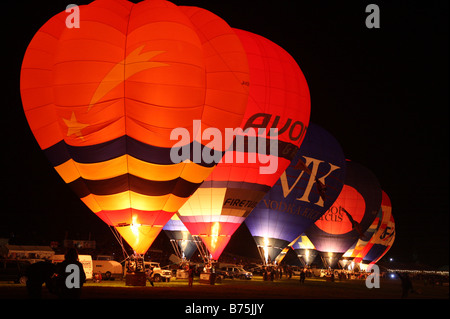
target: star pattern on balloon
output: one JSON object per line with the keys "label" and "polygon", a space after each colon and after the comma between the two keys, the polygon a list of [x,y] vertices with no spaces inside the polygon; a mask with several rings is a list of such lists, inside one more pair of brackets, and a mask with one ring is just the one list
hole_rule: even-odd
{"label": "star pattern on balloon", "polygon": [[84,140],[84,137],[81,131],[86,127],[90,125],[88,124],[82,123],[78,121],[75,115],[75,112],[72,112],[71,117],[72,118],[68,119],[63,118],[63,120],[67,127],[68,127],[67,136],[75,135],[79,138],[83,140]]}

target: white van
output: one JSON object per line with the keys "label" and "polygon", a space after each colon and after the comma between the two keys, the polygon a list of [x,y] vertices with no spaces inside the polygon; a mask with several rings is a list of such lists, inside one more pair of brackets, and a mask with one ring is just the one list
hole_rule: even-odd
{"label": "white van", "polygon": [[[90,255],[78,255],[78,259],[81,264],[83,265],[83,269],[86,275],[86,280],[94,278],[93,277],[93,267],[92,256]],[[64,261],[65,257],[64,255],[54,255],[51,257],[52,263],[58,264]]]}

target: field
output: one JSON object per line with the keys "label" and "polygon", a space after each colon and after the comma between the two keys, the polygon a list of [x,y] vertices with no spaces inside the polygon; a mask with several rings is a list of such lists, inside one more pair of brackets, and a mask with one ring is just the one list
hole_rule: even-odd
{"label": "field", "polygon": [[[381,279],[379,288],[367,288],[364,280],[348,280],[332,282],[317,278],[308,278],[302,285],[297,278],[276,280],[272,282],[264,281],[258,275],[251,280],[227,279],[213,285],[200,284],[196,278],[193,287],[188,287],[187,281],[181,281],[173,280],[167,283],[155,283],[153,288],[149,283],[144,287],[133,287],[125,286],[125,282],[121,280],[111,281],[103,281],[99,283],[88,281],[82,288],[82,299],[89,299],[228,299],[252,299],[256,300],[269,299],[400,299],[402,291],[400,281],[395,279]],[[449,286],[431,286],[419,281],[413,281],[413,286],[416,292],[410,293],[407,299],[449,299]],[[2,282],[0,286],[0,299],[27,299],[27,293],[25,285]],[[56,299],[55,295],[51,295],[44,287],[43,292],[43,299]]]}

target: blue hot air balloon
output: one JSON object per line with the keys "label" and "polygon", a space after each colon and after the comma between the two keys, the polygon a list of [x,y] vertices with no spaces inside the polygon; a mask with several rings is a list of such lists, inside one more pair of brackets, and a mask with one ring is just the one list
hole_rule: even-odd
{"label": "blue hot air balloon", "polygon": [[328,210],[338,196],[343,186],[346,168],[345,156],[339,143],[329,132],[317,125],[310,123],[303,143],[289,166],[272,188],[253,210],[247,218],[245,222],[259,249],[263,262],[268,263],[275,260],[276,256],[288,245],[301,234]]}
{"label": "blue hot air balloon", "polygon": [[305,234],[301,234],[297,239],[293,241],[290,245],[297,255],[297,256],[302,264],[309,267],[314,261],[318,253],[314,246],[307,236]]}
{"label": "blue hot air balloon", "polygon": [[165,225],[163,228],[164,231],[169,238],[173,248],[177,256],[178,257],[183,260],[190,260],[192,256],[197,249],[197,246],[194,239],[186,227],[178,217],[176,213]]}

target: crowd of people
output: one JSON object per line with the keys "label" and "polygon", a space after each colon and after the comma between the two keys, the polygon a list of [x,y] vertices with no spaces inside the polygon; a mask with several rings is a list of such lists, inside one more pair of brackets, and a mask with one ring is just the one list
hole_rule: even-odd
{"label": "crowd of people", "polygon": [[449,278],[448,273],[428,272],[423,272],[419,271],[415,272],[405,272],[397,271],[395,274],[400,277],[399,275],[406,274],[407,274],[408,278],[414,283],[415,282],[419,283],[420,282],[424,284],[426,286],[438,286],[449,285]]}
{"label": "crowd of people", "polygon": [[[27,290],[31,298],[40,298],[42,291],[42,285],[45,284],[51,293],[57,294],[59,298],[79,298],[82,286],[86,279],[82,264],[78,260],[78,252],[74,249],[69,249],[66,254],[63,262],[57,265],[47,262],[41,262],[33,264],[28,271]],[[306,278],[324,278],[328,281],[337,281],[357,279],[363,280],[372,274],[371,272],[347,270],[345,269],[322,269],[284,265],[268,265],[262,266],[257,264],[252,260],[237,260],[234,258],[230,260],[234,265],[253,272],[253,275],[261,275],[264,281],[271,281],[285,279],[294,279],[304,283]],[[402,298],[407,298],[409,294],[417,292],[413,286],[444,286],[449,284],[448,272],[400,271],[383,271],[379,273],[380,278],[395,278],[400,279],[402,290]],[[187,262],[178,264],[179,269],[183,269],[187,272],[188,285],[192,287],[194,276],[203,273],[215,273],[220,274],[219,263],[191,263]],[[73,276],[66,268],[71,265],[76,265],[80,272],[76,275],[80,277],[74,281],[80,283],[76,289],[69,289],[67,286],[68,277]],[[128,272],[143,270],[143,260],[131,258],[127,266]]]}

